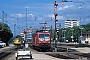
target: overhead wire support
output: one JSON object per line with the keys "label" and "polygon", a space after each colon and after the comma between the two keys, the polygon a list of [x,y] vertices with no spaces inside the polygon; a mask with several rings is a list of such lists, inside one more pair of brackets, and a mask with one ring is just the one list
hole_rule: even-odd
{"label": "overhead wire support", "polygon": [[16,24],[14,24],[14,36],[16,36]]}
{"label": "overhead wire support", "polygon": [[26,8],[26,31],[27,29],[27,6]]}
{"label": "overhead wire support", "polygon": [[40,24],[44,24],[44,30],[46,30],[46,26],[47,22],[45,21],[44,23],[40,23]]}

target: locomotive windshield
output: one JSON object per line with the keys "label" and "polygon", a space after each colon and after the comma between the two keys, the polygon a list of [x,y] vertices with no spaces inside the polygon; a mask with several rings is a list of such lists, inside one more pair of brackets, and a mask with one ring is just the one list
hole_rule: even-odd
{"label": "locomotive windshield", "polygon": [[48,34],[39,34],[39,38],[49,38],[51,36]]}

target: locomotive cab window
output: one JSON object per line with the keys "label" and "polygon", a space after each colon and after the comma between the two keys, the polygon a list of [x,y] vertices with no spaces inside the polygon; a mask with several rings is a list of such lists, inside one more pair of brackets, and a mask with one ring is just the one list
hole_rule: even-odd
{"label": "locomotive cab window", "polygon": [[39,38],[49,38],[51,36],[48,34],[39,34]]}

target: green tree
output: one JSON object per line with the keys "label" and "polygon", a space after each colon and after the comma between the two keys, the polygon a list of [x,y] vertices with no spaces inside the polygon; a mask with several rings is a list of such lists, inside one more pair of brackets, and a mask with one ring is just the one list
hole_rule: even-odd
{"label": "green tree", "polygon": [[12,31],[11,31],[9,26],[8,25],[4,23],[0,23],[1,26],[2,24],[2,29],[0,31],[0,36],[1,40],[7,44],[8,46],[8,41],[9,41],[11,37],[13,37]]}
{"label": "green tree", "polygon": [[[72,39],[71,38],[72,34],[72,30],[73,28],[73,33],[74,39],[73,37],[74,41],[77,41],[79,36],[80,36],[81,31],[80,28],[81,26],[76,26],[72,28],[63,28],[59,30],[62,31],[58,33],[60,33],[60,36],[58,37],[62,38],[61,40],[60,38],[61,42],[63,39],[62,37],[64,37],[64,33],[65,35],[65,40],[69,40],[71,43]],[[65,33],[63,31],[61,30],[65,30]],[[85,31],[84,29],[82,30]],[[85,27],[82,27],[83,28]]]}

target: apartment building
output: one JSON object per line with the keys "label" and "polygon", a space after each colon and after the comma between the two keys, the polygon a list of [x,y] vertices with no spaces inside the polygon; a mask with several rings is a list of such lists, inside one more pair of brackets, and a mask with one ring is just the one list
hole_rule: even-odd
{"label": "apartment building", "polygon": [[80,24],[81,23],[77,20],[68,20],[66,21],[65,22],[65,28],[71,28],[75,26],[79,26]]}

